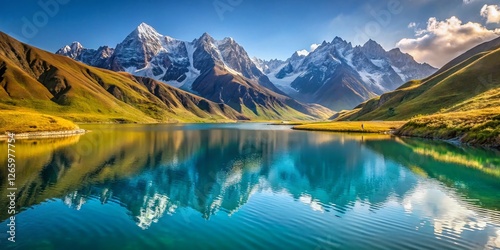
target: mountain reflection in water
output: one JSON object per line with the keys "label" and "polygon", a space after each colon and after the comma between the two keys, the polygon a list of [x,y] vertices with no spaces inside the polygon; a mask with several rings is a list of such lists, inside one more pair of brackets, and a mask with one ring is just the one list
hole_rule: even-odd
{"label": "mountain reflection in water", "polygon": [[[134,224],[142,230],[150,230],[155,223],[160,223],[166,216],[189,222],[200,216],[207,222],[217,223],[215,218],[226,213],[235,224],[242,217],[259,221],[252,227],[259,228],[272,227],[268,224],[281,213],[289,215],[288,220],[274,221],[284,227],[317,223],[318,232],[310,236],[323,239],[310,244],[311,239],[294,242],[299,246],[323,244],[327,247],[345,246],[341,238],[320,235],[337,219],[342,221],[335,230],[360,237],[361,229],[365,238],[376,237],[379,232],[399,231],[397,238],[406,239],[406,244],[428,246],[419,236],[451,248],[453,243],[465,248],[484,247],[500,247],[500,156],[497,152],[453,146],[445,143],[411,139],[402,139],[384,135],[356,135],[294,131],[285,126],[270,126],[259,124],[200,125],[111,125],[89,126],[92,132],[82,136],[60,139],[19,141],[16,147],[19,161],[17,167],[18,205],[24,213],[50,202],[60,200],[69,207],[79,210],[96,201],[105,209],[107,204],[123,207]],[[1,172],[1,207],[6,207],[6,167]],[[371,242],[381,247],[385,238]],[[4,210],[0,212],[3,221],[9,217]],[[296,204],[308,207],[309,212],[303,211]],[[0,162],[6,163],[5,155],[0,155]]]}

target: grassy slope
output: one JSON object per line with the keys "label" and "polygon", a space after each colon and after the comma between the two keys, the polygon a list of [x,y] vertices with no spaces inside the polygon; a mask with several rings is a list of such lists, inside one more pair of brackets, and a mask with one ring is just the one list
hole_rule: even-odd
{"label": "grassy slope", "polygon": [[[76,122],[134,122],[143,123],[166,122],[222,122],[253,119],[255,120],[288,119],[314,120],[313,116],[325,118],[332,115],[331,111],[319,105],[305,105],[298,103],[287,104],[287,97],[277,95],[268,95],[271,101],[258,103],[240,99],[234,101],[249,104],[238,111],[227,105],[213,102],[148,78],[136,77],[126,73],[119,73],[91,67],[68,58],[37,49],[22,43],[0,32],[0,108],[10,110],[20,110],[57,116]],[[252,95],[258,96],[255,92],[248,92]],[[241,82],[245,79],[232,79]]]}
{"label": "grassy slope", "polygon": [[427,115],[432,114],[449,109],[458,104],[473,99],[486,92],[493,91],[500,88],[500,71],[496,70],[500,67],[500,49],[491,52],[481,53],[442,73],[420,81],[412,81],[407,83],[394,91],[368,101],[359,106],[359,111],[345,118],[353,120],[406,120],[417,115]]}
{"label": "grassy slope", "polygon": [[293,127],[298,130],[319,131],[342,132],[370,133],[381,133],[386,132],[397,129],[404,125],[407,122],[396,121],[374,122],[376,121],[369,122],[365,122],[356,121],[352,122],[336,122],[316,123],[306,124]]}
{"label": "grassy slope", "polygon": [[458,139],[463,143],[474,145],[479,145],[491,147],[500,148],[500,109],[484,109],[482,110],[477,110],[439,114],[414,118],[397,131],[397,134],[428,138],[445,139]]}
{"label": "grassy slope", "polygon": [[500,73],[498,69],[500,65],[500,49],[496,49],[479,53],[454,65],[446,70],[441,70],[436,74],[426,79],[410,81],[394,91],[390,92],[361,104],[354,110],[342,112],[336,115],[335,120],[410,120],[407,124],[396,132],[402,135],[441,139],[457,139],[464,143],[500,148]]}
{"label": "grassy slope", "polygon": [[79,122],[141,122],[145,123],[158,122],[176,122],[227,121],[247,118],[226,105],[218,104],[150,79],[143,79],[124,73],[120,73],[94,68],[64,57],[52,54],[21,43],[0,32],[0,107],[5,110],[27,110],[60,117]]}
{"label": "grassy slope", "polygon": [[202,74],[193,84],[193,90],[210,100],[219,102],[223,101],[237,111],[243,114],[253,120],[314,120],[318,118],[325,119],[332,115],[332,111],[320,105],[305,105],[294,100],[289,97],[273,91],[260,85],[258,81],[246,78],[241,75],[233,73],[225,68],[216,64],[213,69]]}
{"label": "grassy slope", "polygon": [[49,131],[60,131],[73,130],[79,128],[73,122],[57,117],[26,111],[22,111],[2,110],[0,117],[0,136],[7,132],[17,133],[26,132]]}

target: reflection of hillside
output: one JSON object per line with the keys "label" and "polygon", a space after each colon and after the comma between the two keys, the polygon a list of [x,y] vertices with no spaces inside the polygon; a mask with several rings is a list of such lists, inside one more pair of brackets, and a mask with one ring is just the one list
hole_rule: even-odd
{"label": "reflection of hillside", "polygon": [[[53,151],[70,146],[78,142],[80,138],[80,134],[75,136],[60,138],[36,140],[31,139],[23,140],[17,140],[15,144],[15,155],[18,160],[16,164],[17,171],[21,179],[17,180],[23,182],[22,178],[28,176],[23,173],[29,173],[34,171],[43,164],[40,163],[49,161]],[[5,183],[2,178],[7,175],[7,167],[3,168],[0,168],[0,173],[1,184]],[[2,166],[6,166],[7,160],[7,154],[0,154],[0,163]],[[0,142],[0,148],[6,148],[6,142]]]}
{"label": "reflection of hillside", "polygon": [[[32,172],[33,179],[22,186],[20,194],[20,206],[27,207],[55,197],[63,197],[66,204],[79,210],[89,197],[99,197],[104,202],[111,198],[117,199],[130,210],[138,225],[145,228],[166,213],[174,213],[180,208],[191,208],[198,211],[207,219],[221,209],[232,214],[247,202],[253,192],[263,188],[287,192],[297,199],[303,199],[305,193],[321,207],[334,205],[342,209],[359,199],[365,200],[372,204],[386,201],[391,194],[402,195],[414,185],[415,180],[400,175],[394,166],[387,166],[382,158],[372,154],[358,143],[366,137],[350,137],[319,133],[315,134],[298,132],[269,130],[265,131],[222,129],[207,130],[173,129],[160,133],[155,126],[146,131],[136,130],[132,125],[125,130],[117,132],[115,127],[96,130],[82,137],[77,144],[55,150],[48,160],[38,162],[40,170]],[[401,190],[396,190],[402,186],[406,186]],[[367,162],[366,158],[374,158]]]}
{"label": "reflection of hillside", "polygon": [[498,162],[498,153],[493,151],[486,151],[474,149],[463,149],[459,147],[445,143],[433,142],[423,140],[405,139],[403,143],[398,143],[394,141],[372,142],[367,142],[365,145],[371,149],[382,154],[387,158],[406,166],[417,174],[427,176],[438,180],[444,183],[448,186],[455,188],[466,195],[471,199],[477,199],[480,204],[487,208],[499,209],[500,205],[498,201],[500,197],[498,193],[500,186],[499,178],[497,174],[499,169]]}
{"label": "reflection of hillside", "polygon": [[[415,166],[411,159],[419,156],[410,148],[410,142],[402,143],[387,136],[346,135],[278,130],[258,131],[254,130],[218,129],[196,129],[198,125],[188,125],[183,127],[167,126],[127,126],[96,127],[92,133],[82,136],[78,142],[50,150],[45,154],[25,156],[33,165],[20,166],[19,171],[31,177],[20,183],[19,205],[25,208],[48,199],[61,198],[68,206],[78,209],[85,205],[87,199],[98,198],[103,204],[113,199],[126,207],[139,227],[145,229],[165,215],[182,212],[188,208],[197,211],[206,219],[221,210],[230,214],[236,212],[249,200],[253,193],[264,190],[287,193],[299,201],[310,205],[312,209],[322,211],[334,210],[343,214],[350,210],[354,203],[363,202],[375,210],[392,199],[403,201],[418,185],[417,177],[408,171],[403,171],[395,161],[408,166]],[[416,164],[431,177],[436,176],[448,182],[457,179],[454,172],[445,172],[434,165],[432,157],[427,164]],[[478,197],[483,200],[491,199],[492,193]],[[1,194],[0,202],[6,205],[5,194]],[[475,183],[463,182],[474,188]],[[467,172],[478,170],[466,167]],[[475,180],[483,180],[484,175]]]}
{"label": "reflection of hillside", "polygon": [[500,158],[485,157],[483,158],[479,157],[483,154],[467,154],[462,154],[451,151],[445,149],[427,148],[423,145],[419,145],[415,143],[412,143],[414,152],[420,155],[432,157],[437,161],[454,164],[461,165],[467,167],[474,168],[491,175],[498,177],[500,177]]}
{"label": "reflection of hillside", "polygon": [[[113,132],[112,128],[94,131],[81,137],[78,143],[62,147],[52,147],[42,154],[26,155],[17,158],[23,160],[17,165],[19,198],[18,205],[25,207],[42,202],[46,199],[62,196],[81,188],[84,184],[110,182],[139,172],[144,168],[150,168],[174,161],[184,160],[194,153],[194,148],[198,147],[194,138],[199,136],[195,133],[185,134],[179,131],[174,131],[170,133],[157,133],[130,129],[125,132],[119,133]],[[21,152],[31,152],[30,145],[19,144],[15,147]],[[7,177],[4,171],[1,176],[2,180]],[[0,199],[2,204],[6,204],[4,199]],[[185,146],[178,146],[183,142]],[[1,192],[6,192],[4,187]],[[1,193],[4,198],[5,193]]]}
{"label": "reflection of hillside", "polygon": [[[33,183],[39,182],[39,172],[42,171],[43,166],[47,165],[51,160],[53,152],[57,151],[75,144],[79,141],[80,135],[68,137],[51,139],[33,140],[17,140],[15,144],[16,168],[16,183],[17,187],[28,187],[32,190],[36,190],[37,185]],[[4,198],[7,194],[7,179],[8,171],[7,167],[2,167],[0,170],[0,193]],[[0,154],[0,162],[1,166],[7,166],[7,154]],[[34,201],[28,201],[31,199],[26,196],[19,197],[21,203],[36,202]],[[0,205],[5,208],[6,201],[0,198]],[[6,148],[6,142],[0,142],[0,148]]]}

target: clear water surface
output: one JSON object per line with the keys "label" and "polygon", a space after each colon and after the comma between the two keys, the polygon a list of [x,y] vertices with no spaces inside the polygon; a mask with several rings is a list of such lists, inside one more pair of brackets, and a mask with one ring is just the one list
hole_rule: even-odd
{"label": "clear water surface", "polygon": [[[325,249],[500,249],[500,156],[498,152],[460,147],[441,142],[391,137],[384,135],[365,135],[294,131],[288,126],[273,126],[262,124],[194,124],[190,125],[99,125],[85,126],[91,133],[71,138],[18,141],[16,145],[18,201],[19,213],[16,218],[16,244],[7,243],[7,209],[1,209],[0,249]],[[0,168],[0,207],[7,207],[7,169]],[[7,165],[6,155],[0,154],[1,167]],[[6,148],[5,141],[0,143],[0,148]]]}

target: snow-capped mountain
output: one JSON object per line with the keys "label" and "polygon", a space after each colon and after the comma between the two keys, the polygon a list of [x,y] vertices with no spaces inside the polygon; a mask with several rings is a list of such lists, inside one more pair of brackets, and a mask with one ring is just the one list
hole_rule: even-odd
{"label": "snow-capped mountain", "polygon": [[[303,103],[316,103],[335,110],[349,109],[372,97],[394,89],[409,80],[423,78],[437,71],[429,65],[416,63],[410,55],[402,53],[398,48],[387,52],[377,43],[371,40],[362,46],[355,46],[338,37],[331,42],[324,42],[310,53],[296,52],[286,61],[276,60],[265,61],[255,58],[251,59],[243,47],[231,38],[216,40],[206,33],[190,42],[178,40],[171,37],[162,35],[149,25],[142,23],[113,49],[106,46],[96,49],[87,49],[77,42],[60,49],[57,53],[83,62],[90,65],[117,71],[124,71],[139,76],[153,78],[202,96],[216,102],[225,103],[238,110],[242,110],[241,104],[256,113],[260,106],[268,106],[271,100],[284,102],[310,115],[304,105],[290,101],[290,96]],[[284,103],[274,103],[280,107]],[[278,110],[269,106],[266,109]]]}
{"label": "snow-capped mountain", "polygon": [[267,76],[260,70],[250,58],[244,48],[231,38],[216,40],[206,33],[191,42],[183,41],[159,34],[155,29],[143,22],[121,42],[116,47],[110,56],[105,59],[106,63],[86,58],[99,58],[98,50],[89,50],[76,43],[58,50],[57,54],[65,55],[93,66],[119,71],[125,71],[137,76],[152,78],[199,95],[215,102],[227,104],[238,111],[252,117],[264,117],[283,118],[285,113],[298,114],[286,109],[293,109],[307,116],[316,116],[320,113],[324,116],[331,111],[323,107],[306,105],[297,102],[285,94],[271,82]]}
{"label": "snow-capped mountain", "polygon": [[165,82],[176,87],[189,86],[199,76],[200,72],[193,65],[193,52],[194,54],[193,44],[162,35],[149,25],[142,23],[119,44],[117,46],[114,54],[110,60],[111,69],[115,71],[125,71],[135,75],[151,78]]}
{"label": "snow-capped mountain", "polygon": [[398,48],[387,52],[376,41],[370,40],[362,46],[354,46],[341,38],[337,37],[331,42],[324,42],[312,52],[306,55],[296,52],[286,61],[278,66],[272,65],[268,62],[256,59],[253,60],[263,68],[273,68],[266,72],[271,81],[284,92],[302,102],[314,102],[336,110],[349,109],[372,97],[397,88],[407,81],[414,79],[420,79],[430,75],[438,70],[427,64],[418,64],[410,55],[402,53]]}
{"label": "snow-capped mountain", "polygon": [[79,42],[74,42],[70,45],[67,45],[56,52],[56,54],[64,55],[74,59],[82,62],[86,64],[102,68],[110,68],[109,60],[114,53],[114,49],[107,46],[100,46],[97,50],[84,48]]}
{"label": "snow-capped mountain", "polygon": [[[217,64],[235,74],[240,74],[247,78],[258,80],[262,85],[275,91],[280,92],[254,63],[243,48],[231,38],[226,38],[220,41],[215,40],[207,33],[191,42],[182,41],[160,34],[149,25],[142,23],[119,44],[114,50],[104,46],[97,50],[84,48],[80,43],[75,42],[60,49],[55,53],[67,56],[93,66],[119,71],[124,71],[139,76],[148,77],[165,82],[176,87],[180,87],[187,90],[191,90],[191,85],[203,72]],[[95,58],[106,60],[104,64]]]}
{"label": "snow-capped mountain", "polygon": [[268,74],[276,70],[277,68],[282,67],[285,62],[285,61],[277,59],[267,60],[263,60],[256,57],[252,57],[252,61],[254,62],[258,69],[262,71],[264,74]]}
{"label": "snow-capped mountain", "polygon": [[71,45],[67,45],[57,51],[56,54],[64,55],[70,57],[74,59],[79,58],[83,51],[88,51],[88,49],[85,49],[80,43],[75,41]]}

